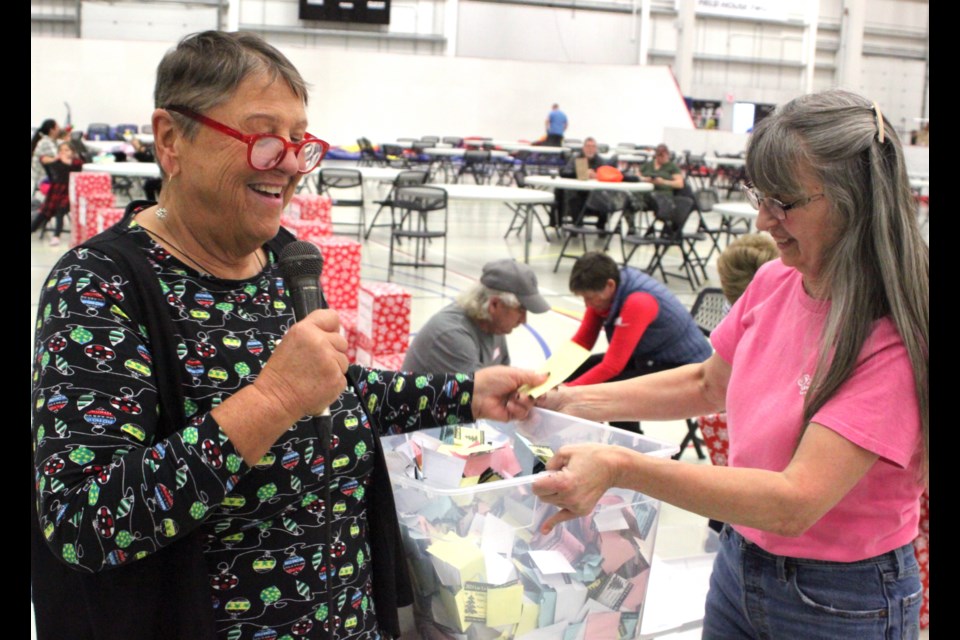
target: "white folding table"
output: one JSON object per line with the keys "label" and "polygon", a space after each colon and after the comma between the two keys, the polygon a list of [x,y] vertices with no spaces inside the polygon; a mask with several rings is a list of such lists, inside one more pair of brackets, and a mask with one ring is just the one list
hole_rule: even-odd
{"label": "white folding table", "polygon": [[483,202],[502,202],[515,213],[522,212],[525,217],[524,252],[524,262],[529,263],[529,249],[532,238],[532,221],[533,207],[539,204],[551,204],[554,200],[553,195],[542,190],[506,186],[459,184],[432,183],[425,186],[441,188],[446,191],[448,200]]}

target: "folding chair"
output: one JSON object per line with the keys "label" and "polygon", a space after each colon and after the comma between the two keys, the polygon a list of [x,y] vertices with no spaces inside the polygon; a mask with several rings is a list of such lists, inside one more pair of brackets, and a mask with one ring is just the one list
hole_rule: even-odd
{"label": "folding chair", "polygon": [[109,124],[103,123],[91,123],[87,129],[87,140],[102,140],[106,141],[111,139],[111,128]]}
{"label": "folding chair", "polygon": [[[448,217],[447,194],[443,188],[422,186],[398,187],[393,199],[394,207],[400,214],[399,222],[391,229],[388,270],[388,281],[392,281],[395,266],[404,266],[435,268],[441,268],[443,272],[442,280],[445,287],[446,269]],[[442,260],[428,260],[426,254],[427,245],[435,239],[443,239]],[[411,257],[407,259],[398,259],[395,255],[395,247],[403,238],[411,242]]]}
{"label": "folding chair", "polygon": [[433,172],[433,158],[426,153],[426,149],[435,147],[436,143],[428,141],[418,141],[411,143],[408,155],[408,166],[412,169],[421,169],[427,171],[429,177]]}
{"label": "folding chair", "polygon": [[686,178],[686,182],[692,186],[692,190],[697,190],[705,188],[709,186],[711,171],[706,163],[704,154],[690,154],[688,151],[685,160],[685,164],[681,167],[684,171]]}
{"label": "folding chair", "polygon": [[113,129],[115,133],[115,139],[120,140],[124,140],[126,134],[134,135],[139,133],[139,127],[137,124],[127,123],[116,124]]}
{"label": "folding chair", "polygon": [[472,176],[476,184],[487,184],[490,171],[491,154],[489,150],[468,150],[464,152],[462,163],[455,177],[455,182],[459,183],[465,174]]}
{"label": "folding chair", "polygon": [[[525,227],[527,218],[528,209],[533,220],[537,222],[541,228],[547,241],[551,241],[547,228],[538,212],[538,207],[542,207],[546,212],[549,220],[550,211],[554,205],[552,204],[516,204],[506,203],[509,208],[514,211],[514,215],[504,235],[504,239],[514,230],[518,237]],[[522,188],[526,188],[525,177],[526,175],[524,169],[519,169],[514,172],[514,178],[518,187]]]}
{"label": "folding chair", "polygon": [[[336,168],[320,168],[317,173],[317,193],[331,196],[332,213],[339,209],[357,209],[357,221],[344,221],[332,220],[333,227],[356,227],[357,240],[360,240],[366,228],[365,222],[363,182],[362,174],[358,169]],[[336,192],[346,192],[345,197],[338,197]]]}
{"label": "folding chair", "polygon": [[[644,271],[652,276],[659,271],[665,283],[669,277],[676,277],[688,281],[692,289],[696,290],[700,283],[695,268],[700,266],[700,261],[695,249],[695,243],[701,237],[698,233],[689,234],[684,232],[684,228],[693,210],[693,200],[684,196],[674,196],[655,192],[651,194],[655,206],[654,219],[649,228],[642,235],[628,234],[621,239],[623,263],[625,267],[639,247],[652,247],[654,252]],[[663,259],[667,251],[675,246],[681,254],[681,272],[667,272],[663,265]],[[631,247],[628,252],[627,246]]]}
{"label": "folding chair", "polygon": [[[723,456],[725,465],[726,445],[725,433],[719,435],[714,427],[721,426],[726,429],[725,413],[697,418],[688,418],[686,422],[688,431],[681,442],[679,452],[672,457],[678,460],[689,444],[693,444],[699,460],[705,458],[702,447],[706,442],[713,464],[718,464],[715,454],[715,449],[719,449],[719,454]],[[691,309],[691,314],[697,325],[707,338],[727,313],[728,302],[720,288],[708,287],[700,291]],[[698,428],[704,438],[697,435]],[[711,427],[708,434],[708,424]]]}
{"label": "folding chair", "polygon": [[387,167],[399,168],[406,169],[410,168],[409,163],[402,145],[398,144],[385,143],[380,145],[380,152],[379,156],[381,165]]}
{"label": "folding chair", "polygon": [[[622,212],[627,205],[628,199],[625,191],[603,189],[590,192],[574,223],[561,225],[560,232],[565,238],[553,270],[556,272],[563,258],[577,258],[588,251],[587,237],[596,237],[604,239],[603,252],[608,250],[615,234],[623,239],[622,228]],[[567,249],[573,238],[579,238],[582,246],[582,253],[567,253]],[[608,225],[601,227],[595,226],[605,216]],[[610,220],[614,218],[615,222],[611,227]]]}
{"label": "folding chair", "polygon": [[[395,208],[395,198],[396,192],[400,187],[417,186],[426,184],[428,177],[427,171],[421,170],[403,170],[395,178],[392,184],[390,191],[384,199],[375,201],[379,206],[372,218],[363,238],[367,240],[374,227],[388,227],[392,228],[396,225]],[[385,208],[389,208],[390,212],[390,222],[386,223],[376,224],[378,217]]]}
{"label": "folding chair", "polygon": [[358,166],[374,166],[379,163],[379,159],[377,156],[376,151],[370,140],[365,137],[357,138],[357,142],[360,154],[360,158],[358,162]]}

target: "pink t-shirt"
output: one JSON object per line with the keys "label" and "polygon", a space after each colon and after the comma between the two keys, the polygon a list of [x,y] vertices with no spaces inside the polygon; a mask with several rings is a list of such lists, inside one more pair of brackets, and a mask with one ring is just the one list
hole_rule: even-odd
{"label": "pink t-shirt", "polygon": [[[852,375],[812,419],[880,457],[861,481],[833,508],[800,537],[786,537],[743,526],[734,527],[743,536],[771,553],[795,557],[850,562],[884,553],[912,541],[917,536],[921,490],[920,471],[922,445],[918,404],[908,354],[892,322],[887,317],[877,322],[863,348]],[[804,292],[799,272],[776,259],[761,268],[746,291],[710,336],[717,354],[733,366],[726,397],[730,466],[782,471],[793,456],[802,426],[803,400],[815,368],[819,339],[830,303],[813,299]]]}

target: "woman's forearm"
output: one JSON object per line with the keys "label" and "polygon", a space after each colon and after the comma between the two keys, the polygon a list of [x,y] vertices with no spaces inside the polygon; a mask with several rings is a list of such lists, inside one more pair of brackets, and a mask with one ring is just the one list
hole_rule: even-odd
{"label": "woman's forearm", "polygon": [[[671,420],[692,417],[724,409],[725,379],[722,371],[713,370],[726,364],[715,356],[705,363],[697,363],[621,381],[574,387],[563,387],[545,398],[541,406],[596,421],[625,420]],[[711,362],[716,357],[719,363]]]}

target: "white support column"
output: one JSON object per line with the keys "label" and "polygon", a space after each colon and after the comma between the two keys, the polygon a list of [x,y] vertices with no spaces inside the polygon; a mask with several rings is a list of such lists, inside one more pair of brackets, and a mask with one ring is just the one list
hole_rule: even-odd
{"label": "white support column", "polygon": [[444,35],[446,38],[446,46],[444,54],[448,57],[456,57],[457,51],[457,42],[459,11],[459,0],[446,0],[444,7]]}
{"label": "white support column", "polygon": [[239,30],[240,1],[238,0],[232,2],[227,0],[222,0],[221,5],[221,11],[226,11],[225,20],[225,30],[229,32],[234,32]]}
{"label": "white support column", "polygon": [[648,54],[650,47],[650,41],[652,29],[651,20],[651,4],[652,0],[641,0],[640,26],[638,54],[638,65],[644,66],[648,64]]}
{"label": "white support column", "polygon": [[837,65],[838,71],[837,86],[854,91],[860,91],[862,83],[862,58],[866,4],[866,0],[844,0]]}
{"label": "white support column", "polygon": [[929,58],[930,54],[929,43],[929,14],[928,12],[927,35],[925,50],[924,90],[922,110],[922,117],[929,118]]}
{"label": "white support column", "polygon": [[693,53],[695,38],[695,4],[696,0],[679,0],[678,25],[677,23],[678,37],[677,47],[673,69],[683,95],[689,95],[693,82]]}
{"label": "white support column", "polygon": [[803,93],[812,93],[814,90],[814,74],[816,66],[816,48],[819,13],[819,0],[807,0],[807,10],[805,16],[805,25],[803,49],[804,65]]}

